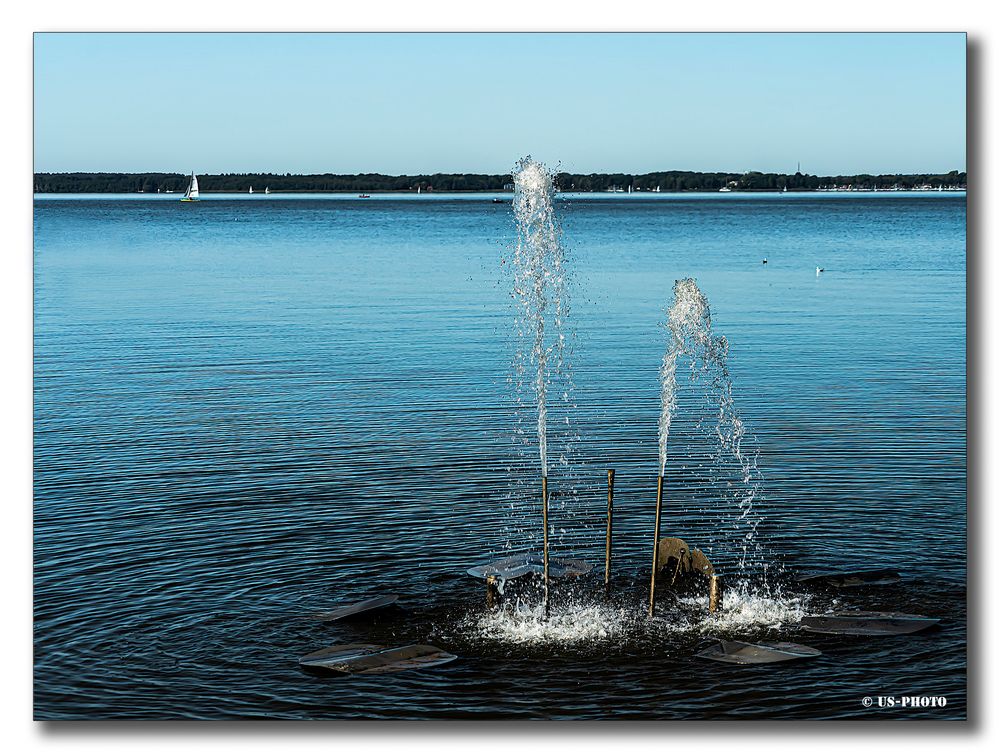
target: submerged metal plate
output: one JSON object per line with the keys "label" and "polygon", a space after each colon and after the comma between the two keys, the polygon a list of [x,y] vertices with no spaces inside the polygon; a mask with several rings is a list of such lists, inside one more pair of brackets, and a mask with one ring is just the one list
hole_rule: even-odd
{"label": "submerged metal plate", "polygon": [[411,645],[393,648],[371,644],[348,644],[328,647],[302,657],[299,661],[300,666],[312,669],[327,670],[353,674],[377,674],[390,673],[441,665],[454,660],[458,657],[432,645]]}
{"label": "submerged metal plate", "polygon": [[695,655],[698,657],[726,663],[744,665],[774,663],[814,657],[822,655],[820,651],[814,648],[804,645],[786,642],[763,642],[752,644],[739,641],[720,641],[716,645]]}
{"label": "submerged metal plate", "polygon": [[311,615],[312,619],[329,622],[385,608],[394,604],[400,597],[396,594],[385,594],[358,602],[341,606],[332,610]]}
{"label": "submerged metal plate", "polygon": [[939,619],[924,616],[890,612],[839,612],[826,615],[812,615],[801,618],[800,627],[807,632],[838,635],[877,636],[900,635],[914,633],[928,628],[939,623]]}
{"label": "submerged metal plate", "polygon": [[[469,568],[466,572],[471,576],[484,579],[488,576],[493,576],[506,581],[532,574],[542,575],[544,571],[544,564],[542,555],[526,554],[528,555],[517,555],[490,563]],[[559,559],[549,557],[549,578],[565,578],[582,576],[590,572],[593,566],[580,559]]]}
{"label": "submerged metal plate", "polygon": [[827,572],[808,574],[798,577],[797,581],[804,584],[827,585],[839,588],[890,585],[900,582],[901,576],[897,571],[890,569],[889,568],[838,572]]}

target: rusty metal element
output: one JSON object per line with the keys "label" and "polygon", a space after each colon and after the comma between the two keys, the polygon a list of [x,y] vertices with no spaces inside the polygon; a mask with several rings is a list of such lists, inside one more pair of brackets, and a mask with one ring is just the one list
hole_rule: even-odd
{"label": "rusty metal element", "polygon": [[659,534],[660,529],[664,476],[658,475],[656,508],[654,530],[654,546],[650,586],[648,616],[650,618],[654,617],[656,594],[656,580],[658,568]]}
{"label": "rusty metal element", "polygon": [[670,571],[670,585],[676,585],[679,579],[692,575],[700,575],[707,578],[714,574],[714,567],[705,554],[697,548],[691,547],[682,539],[674,537],[666,537],[659,540],[657,548],[657,572],[661,577],[665,571]]}
{"label": "rusty metal element", "polygon": [[546,620],[550,615],[549,599],[549,547],[548,502],[548,493],[547,476],[542,476],[542,502],[543,524],[543,568],[544,587],[543,595],[544,613]]}
{"label": "rusty metal element", "polygon": [[499,578],[495,575],[487,575],[485,579],[486,585],[486,605],[488,609],[493,610],[499,607],[501,596],[499,588]]}
{"label": "rusty metal element", "polygon": [[709,579],[709,587],[708,610],[711,615],[722,609],[723,603],[723,588],[721,576],[712,574]]}
{"label": "rusty metal element", "polygon": [[714,574],[714,568],[712,564],[700,549],[696,548],[692,548],[690,552],[690,572],[702,575],[706,577],[711,578]]}
{"label": "rusty metal element", "polygon": [[691,572],[691,551],[686,542],[679,538],[671,537],[666,537],[658,541],[656,567],[658,575],[668,568],[673,564],[670,582],[673,586],[681,574],[685,574]]}
{"label": "rusty metal element", "polygon": [[607,472],[608,484],[608,493],[607,510],[606,533],[605,570],[604,583],[606,593],[610,590],[610,579],[613,519],[613,503],[615,470],[609,468]]}
{"label": "rusty metal element", "polygon": [[659,575],[664,581],[669,574],[669,586],[679,585],[687,588],[695,578],[707,578],[709,589],[709,611],[713,613],[722,607],[722,588],[721,577],[716,575],[712,563],[700,549],[691,547],[682,539],[674,537],[666,537],[657,541],[654,563],[654,572],[650,587],[650,617],[655,607],[655,596],[656,580]]}

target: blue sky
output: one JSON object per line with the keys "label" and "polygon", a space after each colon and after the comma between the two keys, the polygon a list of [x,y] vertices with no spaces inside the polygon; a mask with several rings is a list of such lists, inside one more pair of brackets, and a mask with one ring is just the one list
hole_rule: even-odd
{"label": "blue sky", "polygon": [[525,153],[572,172],[647,172],[667,169],[794,172],[797,163],[812,174],[965,170],[965,35],[956,34],[46,34],[35,34],[35,171],[306,172],[356,173],[505,172]]}

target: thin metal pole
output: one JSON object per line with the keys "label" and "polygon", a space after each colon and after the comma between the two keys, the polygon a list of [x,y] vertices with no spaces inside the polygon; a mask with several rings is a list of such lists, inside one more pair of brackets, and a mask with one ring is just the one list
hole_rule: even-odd
{"label": "thin metal pole", "polygon": [[493,610],[499,606],[500,597],[497,579],[496,575],[486,575],[486,605],[488,609]]}
{"label": "thin metal pole", "polygon": [[654,616],[656,580],[658,559],[658,546],[660,526],[664,477],[658,475],[657,491],[656,510],[654,532],[654,540],[652,566],[650,583],[649,604],[649,610],[648,615],[651,619]]}
{"label": "thin metal pole", "polygon": [[544,593],[543,600],[545,617],[548,618],[549,614],[549,550],[548,501],[547,476],[542,476],[542,501],[543,523],[543,563]]}
{"label": "thin metal pole", "polygon": [[713,575],[710,576],[709,589],[709,602],[708,609],[709,613],[714,613],[722,609],[723,599],[723,585],[721,576]]}
{"label": "thin metal pole", "polygon": [[612,545],[613,513],[613,502],[615,469],[608,469],[607,473],[608,483],[608,494],[606,536],[605,575],[604,580],[605,590],[607,593],[610,589],[611,553]]}

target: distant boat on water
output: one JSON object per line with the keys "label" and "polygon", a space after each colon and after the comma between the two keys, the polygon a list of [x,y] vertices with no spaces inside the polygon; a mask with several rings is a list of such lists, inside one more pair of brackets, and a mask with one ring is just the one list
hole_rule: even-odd
{"label": "distant boat on water", "polygon": [[264,190],[265,195],[270,194],[269,187],[265,187],[265,192]]}
{"label": "distant boat on water", "polygon": [[199,201],[199,191],[198,180],[195,174],[192,172],[189,184],[181,201],[184,202],[188,202]]}
{"label": "distant boat on water", "polygon": [[254,193],[252,185],[249,188],[249,194],[253,194]]}
{"label": "distant boat on water", "polygon": [[731,192],[731,188],[727,186],[723,186],[723,187],[719,189],[719,192]]}
{"label": "distant boat on water", "polygon": [[363,194],[359,194],[359,198],[370,198],[370,194],[362,193]]}

